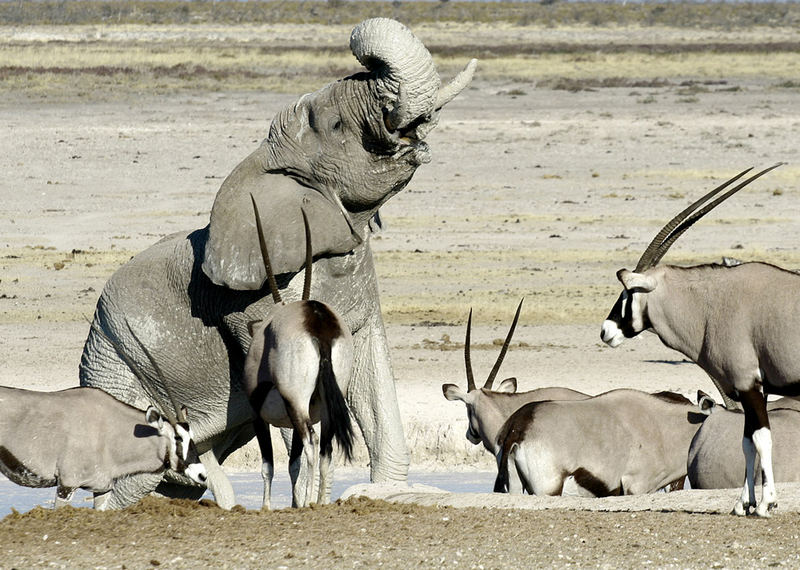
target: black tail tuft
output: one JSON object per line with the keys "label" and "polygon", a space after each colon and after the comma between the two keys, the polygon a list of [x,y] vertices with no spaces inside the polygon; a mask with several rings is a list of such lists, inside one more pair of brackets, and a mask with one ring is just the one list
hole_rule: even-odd
{"label": "black tail tuft", "polygon": [[347,462],[352,461],[353,435],[353,427],[348,407],[336,381],[330,357],[331,350],[329,345],[320,351],[319,379],[322,384],[322,390],[328,418],[327,430],[324,425],[321,436],[321,453],[329,455],[332,451],[332,440],[335,439],[343,451]]}
{"label": "black tail tuft", "polygon": [[496,478],[493,491],[496,493],[509,493],[508,452],[507,448],[504,444],[498,460],[498,474]]}

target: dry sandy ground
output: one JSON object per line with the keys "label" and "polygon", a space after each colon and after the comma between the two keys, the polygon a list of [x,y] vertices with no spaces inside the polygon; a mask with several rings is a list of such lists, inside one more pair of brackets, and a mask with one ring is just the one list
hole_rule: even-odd
{"label": "dry sandy ground", "polygon": [[[388,228],[374,239],[399,400],[414,465],[438,469],[490,469],[492,458],[466,441],[464,407],[441,397],[442,382],[464,383],[462,344],[467,311],[475,307],[474,363],[479,380],[488,373],[519,297],[527,298],[520,325],[501,374],[518,377],[521,390],[558,384],[595,394],[616,387],[675,390],[693,398],[696,389],[714,390],[701,370],[647,335],[612,351],[599,342],[599,326],[618,292],[614,271],[632,265],[660,225],[699,194],[746,167],[788,163],[726,204],[682,238],[666,261],[682,263],[716,261],[724,254],[800,267],[795,235],[800,226],[800,166],[796,158],[800,126],[800,92],[757,79],[680,86],[680,78],[663,87],[611,88],[573,93],[479,78],[474,85],[449,106],[429,140],[434,158],[382,212]],[[264,138],[272,114],[295,97],[287,95],[219,92],[128,99],[107,103],[52,103],[10,97],[0,105],[0,383],[39,389],[75,386],[86,321],[107,277],[129,257],[170,232],[204,226],[221,179]],[[770,522],[694,513],[702,495],[679,494],[645,513],[529,512],[395,505],[358,500],[327,508],[262,515],[150,502],[125,515],[75,512],[8,517],[0,525],[0,567],[45,565],[146,567],[152,565],[309,566],[400,565],[494,567],[517,565],[744,567],[798,564],[798,488],[781,488],[787,504]],[[256,469],[252,446],[230,459],[230,469]]]}

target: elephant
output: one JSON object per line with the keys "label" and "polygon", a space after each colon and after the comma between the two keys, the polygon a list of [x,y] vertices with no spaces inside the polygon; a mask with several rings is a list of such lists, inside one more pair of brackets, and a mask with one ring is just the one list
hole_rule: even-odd
{"label": "elephant", "polygon": [[[265,140],[230,173],[217,192],[206,227],[167,236],[134,257],[110,277],[99,298],[79,366],[80,385],[99,387],[122,401],[144,408],[149,401],[131,367],[139,368],[156,385],[162,384],[131,333],[144,340],[162,372],[172,394],[189,408],[199,453],[208,471],[208,485],[220,507],[234,506],[234,492],[219,463],[253,437],[252,412],[242,384],[244,359],[251,341],[247,323],[268,319],[274,307],[261,260],[250,195],[257,201],[281,295],[287,303],[300,297],[305,256],[301,205],[312,227],[313,265],[312,297],[329,305],[341,316],[352,334],[354,346],[353,368],[347,403],[363,435],[370,461],[370,477],[373,482],[406,481],[409,461],[397,400],[369,238],[370,223],[384,203],[407,186],[418,166],[430,162],[430,149],[424,138],[437,125],[441,109],[470,84],[478,61],[473,59],[449,82],[443,85],[429,52],[407,27],[391,19],[375,18],[361,22],[351,31],[350,49],[366,70],[331,83],[287,106],[273,118]],[[156,490],[168,495],[200,497],[205,490],[189,487],[190,482],[169,471],[163,475],[136,475],[117,481],[108,502],[109,508],[121,508]]]}

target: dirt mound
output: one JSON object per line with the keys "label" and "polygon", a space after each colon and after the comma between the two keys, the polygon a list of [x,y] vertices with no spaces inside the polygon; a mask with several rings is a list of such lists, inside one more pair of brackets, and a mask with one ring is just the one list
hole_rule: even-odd
{"label": "dirt mound", "polygon": [[203,566],[244,568],[283,567],[389,566],[547,567],[569,565],[598,567],[629,567],[647,564],[656,566],[749,568],[776,565],[796,566],[800,561],[796,545],[799,513],[780,513],[770,520],[755,520],[726,516],[668,512],[608,513],[557,510],[537,511],[474,508],[424,507],[356,497],[327,506],[265,512],[244,510],[223,511],[211,503],[147,498],[134,507],[114,513],[67,507],[57,512],[39,508],[24,514],[14,513],[0,521],[0,546],[4,567],[90,567],[141,568],[155,567],[186,568]]}

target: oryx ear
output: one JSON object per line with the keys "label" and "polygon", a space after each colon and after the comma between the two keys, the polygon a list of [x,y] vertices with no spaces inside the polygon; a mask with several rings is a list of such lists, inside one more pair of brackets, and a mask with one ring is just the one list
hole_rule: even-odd
{"label": "oryx ear", "polygon": [[503,380],[499,385],[495,391],[505,393],[516,393],[517,389],[517,382],[516,378],[512,377]]}
{"label": "oryx ear", "polygon": [[241,162],[221,185],[212,208],[203,258],[202,270],[216,284],[239,290],[257,290],[263,286],[266,276],[259,245],[250,193],[255,197],[261,217],[273,271],[276,275],[300,271],[305,261],[305,242],[301,206],[307,214],[312,234],[313,256],[349,253],[363,240],[353,228],[349,215],[336,194],[325,189],[314,189],[303,185],[288,175],[266,172],[263,146]]}
{"label": "oryx ear", "polygon": [[159,431],[161,431],[163,427],[163,417],[154,406],[150,405],[147,409],[145,413],[145,419],[148,424]]}
{"label": "oryx ear", "polygon": [[453,384],[442,384],[442,390],[445,398],[450,401],[459,400],[466,402],[468,394],[461,390],[457,385]]}
{"label": "oryx ear", "polygon": [[656,282],[654,278],[641,273],[632,272],[626,269],[622,269],[616,273],[618,278],[625,288],[627,290],[636,290],[644,292],[649,292],[655,289],[656,285]]}
{"label": "oryx ear", "polygon": [[698,389],[697,396],[698,405],[701,411],[705,414],[710,414],[717,405],[715,401],[706,393]]}

